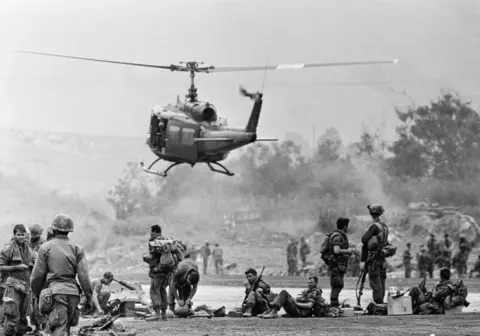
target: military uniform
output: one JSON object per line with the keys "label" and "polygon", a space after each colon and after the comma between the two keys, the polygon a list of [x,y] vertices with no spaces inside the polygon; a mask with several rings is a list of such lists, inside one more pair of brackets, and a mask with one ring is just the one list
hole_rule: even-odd
{"label": "military uniform", "polygon": [[[73,232],[74,226],[72,219],[68,215],[62,214],[58,214],[52,221],[52,228],[57,233],[55,237],[41,246],[39,250],[37,260],[33,269],[31,279],[32,290],[36,297],[40,297],[41,292],[45,288],[50,289],[52,294],[53,306],[48,314],[48,324],[53,336],[59,336],[70,335],[70,327],[78,325],[79,312],[77,307],[80,301],[80,287],[84,293],[88,300],[90,300],[92,293],[86,257],[83,248],[76,244],[70,241],[67,235],[62,233]],[[80,283],[79,285],[76,280],[77,275]]]}
{"label": "military uniform", "polygon": [[420,254],[418,256],[417,261],[418,277],[421,278],[425,278],[427,275],[427,271],[429,266],[431,262],[431,260],[429,256],[426,252],[426,250],[422,250]]}
{"label": "military uniform", "polygon": [[303,237],[302,236],[300,243],[300,248],[299,250],[302,263],[302,267],[305,267],[306,265],[306,258],[309,253],[310,255],[310,247]]}
{"label": "military uniform", "polygon": [[221,273],[222,275],[223,273],[223,248],[222,250],[219,246],[215,246],[215,247],[212,252],[213,259],[216,273],[217,275]]}
{"label": "military uniform", "polygon": [[4,313],[4,334],[8,336],[19,335],[23,335],[27,332],[28,322],[27,318],[30,309],[31,301],[30,274],[35,262],[34,254],[27,243],[19,244],[18,244],[14,237],[0,252],[0,266],[12,266],[27,265],[29,269],[23,270],[18,269],[10,272],[4,283],[5,289],[3,301]]}
{"label": "military uniform", "polygon": [[[264,280],[260,280],[257,286],[255,291],[252,291],[251,285],[246,289],[245,293],[247,297],[243,305],[244,310],[247,312],[251,311],[252,316],[256,316],[256,315],[264,313],[268,310],[268,299],[264,296],[270,294],[270,287]],[[262,294],[256,291],[256,290],[262,289]]]}
{"label": "military uniform", "polygon": [[424,288],[417,287],[413,287],[410,291],[409,295],[412,297],[412,306],[414,314],[443,314],[445,310],[445,299],[449,296],[453,294],[454,290],[453,283],[449,280],[443,280],[445,281],[440,281],[436,284],[431,292],[425,292]]}
{"label": "military uniform", "polygon": [[298,258],[297,260],[298,250],[297,243],[296,241],[292,241],[288,246],[287,244],[287,254],[288,274],[289,276],[293,276],[297,275],[297,266]]}
{"label": "military uniform", "polygon": [[[30,245],[31,249],[37,254],[41,245],[47,241],[42,237],[43,229],[37,222],[29,228],[31,234]],[[33,294],[32,299],[32,303],[31,312],[30,316],[31,324],[35,325],[37,329],[44,329],[40,327],[48,322],[46,316],[40,313],[38,303],[38,299]]]}
{"label": "military uniform", "polygon": [[358,277],[360,272],[360,254],[358,251],[354,251],[350,256],[347,268],[347,273],[352,277]]}
{"label": "military uniform", "polygon": [[[192,291],[193,287],[187,283],[187,276],[192,272],[198,273],[198,267],[194,260],[188,259],[184,259],[177,267],[177,268],[173,274],[171,284],[169,288],[169,306],[172,311],[176,310],[175,309],[175,296],[173,290],[173,286],[177,290],[181,300],[185,301],[189,298]],[[192,308],[192,303],[190,301],[189,308]]]}
{"label": "military uniform", "polygon": [[[310,317],[316,314],[321,305],[325,303],[325,299],[321,296],[322,290],[318,288],[311,288],[301,291],[300,297],[296,300],[301,303],[313,303],[313,308],[301,308],[296,304],[295,300],[286,290],[282,290],[279,294],[273,301],[271,305],[278,311],[283,308],[287,314],[291,317]],[[263,316],[267,318],[269,317]]]}
{"label": "military uniform", "polygon": [[[150,292],[150,297],[152,301],[153,308],[157,316],[159,315],[159,311],[162,310],[162,318],[166,318],[166,311],[168,304],[168,298],[166,289],[171,280],[171,272],[166,272],[157,268],[159,264],[161,254],[154,251],[154,250],[149,243],[149,249],[150,255],[148,261],[150,270],[149,275],[151,279]],[[178,248],[172,253],[177,263],[183,260],[183,256]],[[159,235],[150,238],[150,241],[157,240],[165,240],[167,239]]]}
{"label": "military uniform", "polygon": [[403,262],[405,270],[405,278],[410,278],[411,276],[411,269],[412,271],[411,265],[411,261],[413,257],[412,257],[410,249],[410,245],[407,245],[407,249],[404,251],[403,258]]}
{"label": "military uniform", "polygon": [[[373,293],[373,299],[376,304],[382,304],[384,299],[385,293],[386,267],[386,260],[379,252],[382,247],[388,244],[388,227],[377,218],[377,221],[371,224],[364,235],[362,237],[362,250],[361,261],[365,263],[366,270],[368,273],[369,283]],[[371,214],[381,215],[384,211],[382,206],[378,205],[372,205],[369,208]]]}
{"label": "military uniform", "polygon": [[331,274],[330,281],[331,290],[330,301],[332,306],[338,306],[339,304],[338,298],[340,293],[344,286],[344,276],[346,272],[348,264],[349,256],[340,254],[341,255],[335,255],[333,251],[334,247],[337,246],[341,249],[347,250],[349,248],[349,244],[347,236],[345,232],[339,229],[335,230],[330,238],[331,241],[330,245],[331,249],[330,253],[333,257],[330,266],[330,270]]}
{"label": "military uniform", "polygon": [[471,278],[473,274],[473,273],[477,273],[476,277],[479,278],[480,278],[480,254],[479,256],[473,267],[470,271],[469,276]]}
{"label": "military uniform", "polygon": [[208,264],[208,260],[211,254],[211,250],[208,243],[207,243],[200,249],[200,253],[203,259],[203,275],[206,275],[207,273]]}

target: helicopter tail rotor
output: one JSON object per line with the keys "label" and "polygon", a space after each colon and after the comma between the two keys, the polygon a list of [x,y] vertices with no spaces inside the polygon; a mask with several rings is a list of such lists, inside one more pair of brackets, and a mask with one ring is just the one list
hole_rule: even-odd
{"label": "helicopter tail rotor", "polygon": [[257,92],[258,93],[249,93],[243,86],[239,85],[239,92],[242,96],[247,97],[251,99],[257,100],[255,99],[261,98],[261,93]]}

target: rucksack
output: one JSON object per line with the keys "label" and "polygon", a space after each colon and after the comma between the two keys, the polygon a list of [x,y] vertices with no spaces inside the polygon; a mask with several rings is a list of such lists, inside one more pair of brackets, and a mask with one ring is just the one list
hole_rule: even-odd
{"label": "rucksack", "polygon": [[175,240],[157,239],[154,240],[149,242],[149,244],[155,253],[160,255],[159,262],[157,266],[158,271],[167,273],[171,272],[175,269],[176,265],[176,259],[172,252],[175,252],[177,248]]}
{"label": "rucksack", "polygon": [[333,252],[331,248],[331,238],[332,238],[334,234],[338,234],[339,233],[334,231],[328,234],[327,234],[320,247],[321,258],[325,263],[328,267],[330,264],[333,258]]}

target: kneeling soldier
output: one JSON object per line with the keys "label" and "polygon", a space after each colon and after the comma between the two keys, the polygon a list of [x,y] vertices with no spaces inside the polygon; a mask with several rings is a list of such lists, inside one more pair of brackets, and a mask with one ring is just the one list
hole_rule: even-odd
{"label": "kneeling soldier", "polygon": [[175,311],[175,299],[181,307],[187,306],[190,310],[193,303],[191,302],[197,291],[199,279],[199,274],[198,267],[194,260],[187,258],[180,262],[173,275],[169,288],[169,304],[170,310]]}
{"label": "kneeling soldier", "polygon": [[320,315],[317,310],[324,304],[325,300],[321,295],[323,290],[317,288],[318,280],[317,276],[315,276],[308,278],[308,289],[304,290],[296,300],[286,290],[282,290],[279,294],[273,301],[271,305],[272,309],[260,316],[267,319],[278,317],[278,312],[282,307],[290,317],[308,317]]}

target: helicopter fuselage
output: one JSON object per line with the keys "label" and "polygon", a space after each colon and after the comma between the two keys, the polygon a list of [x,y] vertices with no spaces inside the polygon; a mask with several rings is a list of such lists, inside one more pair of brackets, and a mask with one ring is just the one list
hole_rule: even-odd
{"label": "helicopter fuselage", "polygon": [[147,143],[154,154],[161,159],[172,162],[193,164],[201,162],[217,162],[226,159],[230,151],[244,146],[255,141],[257,137],[256,132],[249,132],[244,129],[227,127],[227,120],[219,116],[214,106],[207,102],[181,102],[174,105],[157,106],[152,109],[150,131],[148,135]]}

